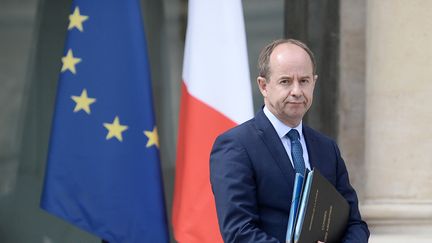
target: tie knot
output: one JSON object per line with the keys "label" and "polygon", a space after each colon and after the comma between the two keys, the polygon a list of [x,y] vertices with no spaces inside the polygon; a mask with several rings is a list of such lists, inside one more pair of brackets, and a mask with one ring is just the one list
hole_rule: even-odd
{"label": "tie knot", "polygon": [[291,129],[287,134],[288,138],[292,141],[298,140],[299,138],[299,134],[297,130],[295,129]]}

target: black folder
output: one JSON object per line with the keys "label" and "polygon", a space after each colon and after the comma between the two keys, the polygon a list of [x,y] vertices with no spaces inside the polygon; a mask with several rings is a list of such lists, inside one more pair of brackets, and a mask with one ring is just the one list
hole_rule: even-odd
{"label": "black folder", "polygon": [[308,173],[305,182],[298,211],[297,219],[295,224],[294,235],[294,242],[303,243],[315,243],[318,241],[322,241],[327,243],[336,242],[340,242],[346,229],[350,211],[349,205],[345,199],[335,188],[317,169],[314,169]]}

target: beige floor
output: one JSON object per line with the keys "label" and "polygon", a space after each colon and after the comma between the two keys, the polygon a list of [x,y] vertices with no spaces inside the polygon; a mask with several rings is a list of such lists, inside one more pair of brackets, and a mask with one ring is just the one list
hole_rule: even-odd
{"label": "beige floor", "polygon": [[370,238],[369,243],[408,243],[412,242],[421,243],[431,243],[432,241],[432,235],[422,235],[396,234],[377,234],[373,235],[373,233]]}

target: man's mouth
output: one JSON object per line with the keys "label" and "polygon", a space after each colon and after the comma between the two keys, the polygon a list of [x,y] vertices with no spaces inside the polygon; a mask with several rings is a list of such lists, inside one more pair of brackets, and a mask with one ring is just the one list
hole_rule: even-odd
{"label": "man's mouth", "polygon": [[288,104],[295,105],[300,105],[304,103],[302,102],[287,102]]}

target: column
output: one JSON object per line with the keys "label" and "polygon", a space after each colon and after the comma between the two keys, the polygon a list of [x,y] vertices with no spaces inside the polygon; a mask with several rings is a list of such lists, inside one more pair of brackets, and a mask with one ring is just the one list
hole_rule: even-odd
{"label": "column", "polygon": [[370,226],[372,233],[371,242],[432,242],[432,158],[431,154],[432,148],[432,27],[432,1],[424,0],[368,0],[366,12],[366,72],[365,151],[365,194],[363,214]]}

